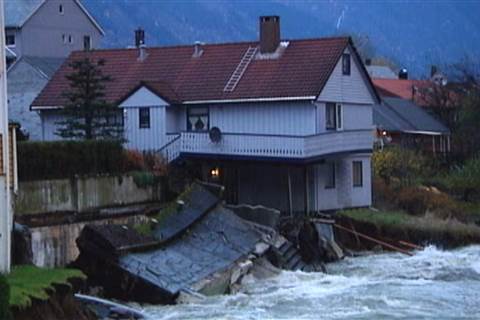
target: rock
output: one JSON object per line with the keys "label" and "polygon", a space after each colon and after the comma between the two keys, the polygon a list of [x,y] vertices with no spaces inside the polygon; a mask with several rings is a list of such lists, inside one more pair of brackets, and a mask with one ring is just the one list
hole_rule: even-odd
{"label": "rock", "polygon": [[251,268],[250,275],[251,275],[258,279],[262,279],[272,277],[279,274],[282,271],[273,265],[266,258],[262,257],[263,258],[256,259],[253,263],[252,270]]}
{"label": "rock", "polygon": [[249,272],[253,265],[252,261],[250,260],[245,260],[247,261],[240,262],[232,269],[232,273],[230,279],[230,284],[232,285],[238,283],[241,278],[242,277]]}
{"label": "rock", "polygon": [[270,245],[266,243],[262,242],[260,242],[256,244],[254,253],[256,254],[254,255],[260,256],[264,255],[266,251],[270,248]]}

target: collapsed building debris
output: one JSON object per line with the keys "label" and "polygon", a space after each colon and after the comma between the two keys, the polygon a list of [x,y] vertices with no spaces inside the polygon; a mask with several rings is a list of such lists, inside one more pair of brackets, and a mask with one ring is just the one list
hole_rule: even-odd
{"label": "collapsed building debris", "polygon": [[[200,183],[195,183],[174,202],[144,224],[132,227],[114,225],[86,226],[77,241],[81,253],[76,263],[94,282],[103,286],[107,296],[132,301],[159,303],[173,303],[187,299],[200,298],[204,295],[220,294],[235,291],[243,277],[250,273],[255,276],[264,277],[276,274],[279,268],[291,270],[318,271],[323,270],[323,265],[319,259],[305,259],[297,242],[290,241],[278,232],[281,217],[278,211],[262,207],[253,207],[241,206],[231,207],[223,205],[221,198],[222,187]],[[317,236],[314,247],[320,243]]]}

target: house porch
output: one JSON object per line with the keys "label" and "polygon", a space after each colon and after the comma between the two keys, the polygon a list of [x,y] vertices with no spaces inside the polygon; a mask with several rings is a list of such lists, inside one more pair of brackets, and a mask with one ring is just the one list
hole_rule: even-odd
{"label": "house porch", "polygon": [[269,207],[275,208],[285,213],[299,214],[355,207],[362,207],[371,205],[371,177],[370,154],[349,154],[323,158],[313,163],[303,164],[284,162],[246,161],[219,159],[212,158],[204,159],[197,159],[201,165],[202,171],[202,178],[207,181],[221,184],[225,186],[225,198],[228,203],[237,204],[263,205]]}

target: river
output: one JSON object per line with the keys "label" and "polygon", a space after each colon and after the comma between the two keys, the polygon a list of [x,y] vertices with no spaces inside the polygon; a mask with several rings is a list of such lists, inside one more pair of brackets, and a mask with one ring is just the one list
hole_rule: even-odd
{"label": "river", "polygon": [[274,278],[259,280],[247,278],[238,294],[205,298],[202,302],[171,306],[150,306],[143,310],[153,319],[480,319],[480,246],[472,246],[450,251],[443,251],[431,246],[410,257],[395,253],[377,254],[345,259],[327,266],[328,274],[295,272],[283,272]]}

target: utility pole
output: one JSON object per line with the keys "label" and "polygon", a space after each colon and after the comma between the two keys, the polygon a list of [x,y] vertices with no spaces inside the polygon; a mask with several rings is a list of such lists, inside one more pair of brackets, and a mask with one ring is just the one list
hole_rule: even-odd
{"label": "utility pole", "polygon": [[12,176],[10,174],[10,157],[9,146],[15,144],[15,140],[12,136],[13,141],[9,139],[8,113],[7,98],[7,76],[5,50],[5,31],[4,4],[4,0],[0,0],[0,146],[0,208],[0,272],[7,273],[10,271],[11,257],[11,236],[13,216],[12,211],[10,188]]}

